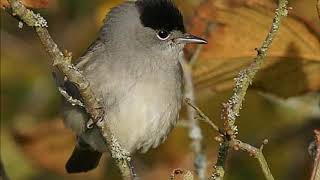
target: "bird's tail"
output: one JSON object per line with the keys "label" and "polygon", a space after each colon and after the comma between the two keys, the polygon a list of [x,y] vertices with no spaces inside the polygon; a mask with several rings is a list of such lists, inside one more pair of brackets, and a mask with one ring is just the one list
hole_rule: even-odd
{"label": "bird's tail", "polygon": [[99,163],[102,153],[94,150],[91,148],[83,148],[76,145],[72,154],[65,166],[67,172],[70,173],[75,173],[86,172],[95,168],[96,168]]}

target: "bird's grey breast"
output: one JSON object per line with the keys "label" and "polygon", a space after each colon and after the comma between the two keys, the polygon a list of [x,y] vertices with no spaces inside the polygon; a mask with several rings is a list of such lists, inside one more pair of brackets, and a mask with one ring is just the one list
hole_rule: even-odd
{"label": "bird's grey breast", "polygon": [[[126,56],[109,57],[111,56],[102,56],[99,58],[112,58],[108,60],[104,59],[103,63],[97,63],[86,67],[84,71],[89,79],[96,93],[102,97],[105,106],[106,116],[106,121],[109,123],[114,134],[120,142],[127,150],[131,152],[141,148],[145,151],[152,147],[158,146],[165,138],[176,121],[177,120],[181,104],[181,98],[182,94],[181,89],[182,73],[179,61],[175,59],[170,60],[157,57],[147,57],[143,55],[136,54],[122,59]],[[172,62],[170,63],[161,63],[162,60]]]}

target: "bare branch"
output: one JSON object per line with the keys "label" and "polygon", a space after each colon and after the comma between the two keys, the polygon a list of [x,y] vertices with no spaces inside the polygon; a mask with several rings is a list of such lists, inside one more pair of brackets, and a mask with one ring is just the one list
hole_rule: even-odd
{"label": "bare branch", "polygon": [[[265,140],[264,141],[262,145],[259,149],[255,147],[236,139],[233,139],[228,142],[227,140],[228,145],[223,147],[226,147],[224,148],[231,147],[236,150],[240,149],[248,153],[252,156],[258,159],[259,164],[266,178],[269,180],[273,179],[273,177],[266,161],[262,152],[263,148],[263,145],[267,143],[269,141]],[[196,112],[200,115],[199,119],[202,120],[207,123],[216,131],[221,134],[215,139],[219,142],[223,141],[223,136],[225,139],[223,132],[210,120],[208,116],[207,116],[197,107],[188,99],[186,99],[186,103],[196,110]],[[215,166],[215,174],[211,177],[216,177],[217,178],[224,175],[224,169],[220,166]],[[220,155],[218,156],[223,156],[221,158],[225,157],[225,155],[218,154]]]}
{"label": "bare branch", "polygon": [[[256,49],[258,55],[253,59],[253,63],[249,65],[246,69],[242,70],[235,79],[235,84],[234,93],[232,97],[228,100],[227,104],[227,119],[230,130],[234,130],[235,124],[236,119],[239,115],[240,110],[244,101],[244,98],[246,94],[247,90],[249,86],[253,81],[254,77],[263,65],[264,59],[266,57],[268,50],[272,43],[274,38],[280,27],[280,22],[281,24],[282,17],[287,16],[288,12],[287,7],[288,0],[279,0],[278,8],[276,10],[272,25],[270,31],[265,39],[262,44],[260,48]],[[232,135],[234,134],[229,134]]]}
{"label": "bare branch", "polygon": [[[269,32],[266,38],[263,42],[260,48],[256,49],[257,51],[257,56],[253,59],[253,63],[239,73],[237,78],[235,78],[235,86],[233,95],[224,106],[224,109],[222,113],[222,117],[225,125],[224,130],[227,136],[221,144],[219,150],[219,154],[218,159],[216,165],[218,169],[224,168],[226,157],[227,159],[228,150],[230,145],[228,141],[235,139],[238,132],[237,127],[235,123],[238,116],[244,100],[247,90],[249,86],[253,81],[254,77],[261,67],[267,54],[268,50],[272,43],[274,38],[280,27],[282,17],[287,16],[288,12],[287,6],[288,2],[287,0],[278,0],[278,7],[276,10],[274,19]],[[223,179],[223,175],[221,176],[216,176],[217,173],[214,171],[211,179]],[[266,178],[270,178],[268,175]]]}
{"label": "bare branch", "polygon": [[102,106],[90,87],[90,83],[88,81],[74,65],[72,65],[70,61],[71,57],[69,56],[64,56],[63,54],[51,37],[46,27],[48,27],[45,19],[38,14],[36,14],[32,11],[28,9],[18,0],[9,0],[10,5],[12,10],[13,16],[16,16],[29,26],[34,27],[37,34],[42,44],[52,60],[53,66],[55,66],[66,76],[68,80],[76,84],[81,95],[83,99],[83,103],[85,106],[86,111],[90,114],[93,120],[101,130],[103,135],[106,140],[109,147],[108,148],[111,152],[113,158],[115,159],[124,179],[135,179],[131,174],[131,170],[128,164],[130,157],[128,153],[120,147],[110,130],[107,123],[96,123],[105,121],[98,121],[103,119],[104,115],[104,111]]}
{"label": "bare branch", "polygon": [[[189,131],[189,138],[191,139],[192,145],[192,149],[195,155],[194,164],[197,174],[200,180],[205,180],[206,178],[207,166],[207,160],[205,155],[203,152],[202,147],[202,143],[201,143],[203,138],[201,130],[196,119],[195,118],[195,111],[191,108],[188,105],[187,110],[188,119],[189,127],[188,125]],[[184,60],[182,60],[181,63],[183,68],[185,85],[185,92],[184,96],[190,100],[190,101],[195,102],[194,87],[193,88],[192,74],[192,70],[190,65]]]}
{"label": "bare branch", "polygon": [[231,140],[229,144],[229,146],[236,150],[240,149],[250,154],[249,155],[254,157],[257,159],[262,170],[266,179],[268,180],[272,180],[274,179],[262,151],[263,149],[263,145],[267,143],[267,140],[264,141],[260,148],[257,148],[249,144],[243,142],[239,140],[238,140],[235,139]]}
{"label": "bare branch", "polygon": [[216,125],[212,122],[208,116],[207,116],[194,104],[193,103],[190,99],[186,98],[185,101],[188,105],[192,107],[197,113],[199,117],[199,119],[207,123],[216,131],[220,133],[222,133],[222,132],[217,125]]}
{"label": "bare branch", "polygon": [[53,66],[55,66],[62,72],[63,72],[68,79],[76,84],[84,100],[84,104],[86,105],[86,110],[95,120],[100,119],[103,115],[102,105],[100,103],[95,97],[93,91],[89,87],[89,83],[76,67],[71,64],[68,59],[71,57],[65,57],[51,37],[47,29],[47,23],[45,19],[38,14],[32,13],[34,12],[26,8],[22,5],[20,1],[16,0],[9,0],[12,10],[13,15],[17,15],[21,20],[29,26],[34,27],[41,42],[47,52],[52,60]]}
{"label": "bare branch", "polygon": [[[192,148],[195,155],[194,164],[197,174],[197,175],[200,180],[204,180],[206,179],[207,167],[207,159],[202,149],[202,138],[203,140],[202,132],[195,117],[195,111],[192,107],[188,106],[187,107],[187,111],[189,126],[189,137],[192,141]],[[192,56],[189,60],[188,62],[184,59],[180,61],[183,68],[185,86],[184,87],[185,91],[184,95],[186,99],[187,97],[194,105],[196,100],[195,95],[193,82],[192,75],[192,67],[198,58],[200,53],[202,49],[202,45],[198,45],[195,51]],[[213,24],[209,22],[206,29],[205,28],[204,36],[206,37],[213,26]]]}

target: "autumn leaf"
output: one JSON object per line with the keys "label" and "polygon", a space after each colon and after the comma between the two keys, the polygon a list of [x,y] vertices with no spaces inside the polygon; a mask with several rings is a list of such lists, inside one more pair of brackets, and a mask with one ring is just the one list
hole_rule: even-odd
{"label": "autumn leaf", "polygon": [[[262,3],[256,3],[252,0],[245,3],[230,3],[236,0],[223,1],[219,0],[215,1],[207,1],[200,5],[196,11],[195,15],[190,21],[189,28],[193,34],[203,34],[208,27],[208,23],[213,24],[213,28],[208,32],[208,44],[204,46],[198,59],[194,67],[194,81],[199,96],[208,95],[232,89],[234,85],[233,79],[239,71],[251,63],[256,54],[255,49],[260,46],[267,34],[270,28],[274,14],[274,4],[269,1]],[[268,54],[263,68],[257,75],[253,84],[252,88],[275,94],[284,97],[288,97],[315,91],[320,90],[320,48],[319,37],[309,29],[302,20],[290,15],[284,19],[281,25],[280,30]],[[195,48],[190,46],[187,50],[187,54],[191,55]]]}

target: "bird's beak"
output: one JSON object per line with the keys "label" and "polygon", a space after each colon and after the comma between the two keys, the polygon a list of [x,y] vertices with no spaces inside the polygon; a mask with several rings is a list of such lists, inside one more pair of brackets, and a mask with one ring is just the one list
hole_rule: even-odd
{"label": "bird's beak", "polygon": [[176,38],[175,41],[179,43],[183,43],[188,44],[186,43],[201,44],[207,44],[207,41],[206,40],[196,36],[189,34],[183,34],[183,36]]}

